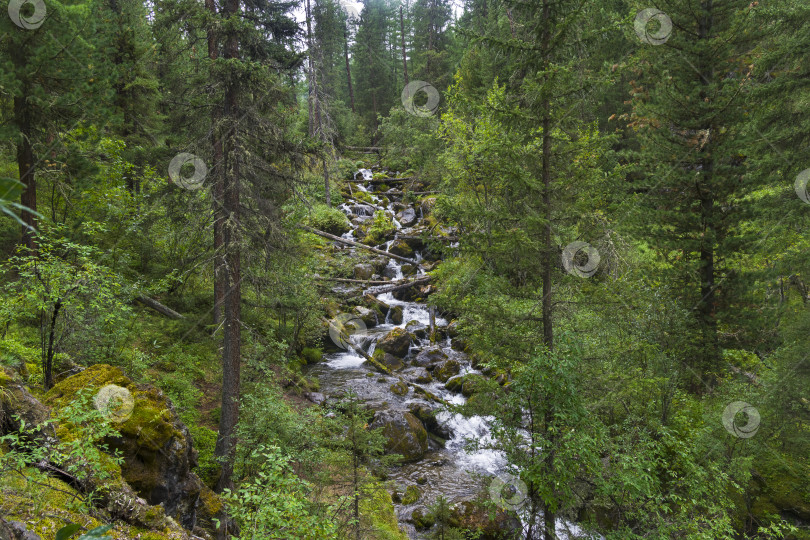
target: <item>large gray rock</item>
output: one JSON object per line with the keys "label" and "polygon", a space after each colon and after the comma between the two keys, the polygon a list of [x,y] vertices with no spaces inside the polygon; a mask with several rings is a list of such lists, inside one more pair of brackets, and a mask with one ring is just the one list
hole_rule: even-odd
{"label": "large gray rock", "polygon": [[448,356],[445,352],[438,348],[431,348],[433,349],[422,350],[413,361],[413,365],[426,368],[431,370],[435,369],[438,364],[448,359]]}
{"label": "large gray rock", "polygon": [[408,332],[401,328],[394,328],[378,343],[378,347],[387,353],[388,353],[401,358],[407,355],[411,342],[411,336]]}
{"label": "large gray rock", "polygon": [[371,425],[371,429],[382,428],[382,432],[386,439],[385,450],[387,454],[401,454],[404,462],[414,461],[422,458],[428,448],[428,441],[427,432],[419,419],[409,412],[385,410],[376,412]]}
{"label": "large gray rock", "polygon": [[408,207],[396,216],[397,219],[403,227],[409,227],[415,224],[418,218],[416,213],[413,208]]}
{"label": "large gray rock", "polygon": [[354,266],[354,275],[355,279],[366,280],[371,278],[374,273],[374,267],[369,264],[358,264]]}

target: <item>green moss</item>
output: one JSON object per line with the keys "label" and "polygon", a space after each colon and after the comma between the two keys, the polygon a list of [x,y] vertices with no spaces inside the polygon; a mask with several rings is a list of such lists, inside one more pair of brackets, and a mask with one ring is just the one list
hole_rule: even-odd
{"label": "green moss", "polygon": [[306,347],[301,351],[301,357],[305,360],[307,364],[315,364],[321,361],[323,354],[322,350],[318,348]]}
{"label": "green moss", "polygon": [[214,457],[214,451],[217,438],[217,432],[208,428],[201,426],[190,426],[190,431],[195,448],[198,450],[198,468],[196,472],[206,485],[213,486],[217,479],[220,468]]}
{"label": "green moss", "polygon": [[366,496],[361,499],[360,507],[362,519],[369,532],[363,537],[375,540],[407,540],[407,536],[399,529],[391,496],[385,488],[380,483],[374,483],[368,490]]}
{"label": "green moss", "polygon": [[417,486],[411,485],[406,487],[406,489],[404,494],[402,498],[402,505],[411,505],[417,502],[421,496],[421,491]]}

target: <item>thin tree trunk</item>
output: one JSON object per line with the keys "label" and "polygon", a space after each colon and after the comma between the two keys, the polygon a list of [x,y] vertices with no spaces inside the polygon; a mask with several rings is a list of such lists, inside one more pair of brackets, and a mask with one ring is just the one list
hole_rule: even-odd
{"label": "thin tree trunk", "polygon": [[[239,217],[240,175],[238,155],[238,134],[237,85],[233,80],[228,80],[226,88],[223,116],[228,120],[228,134],[225,147],[225,162],[224,209],[228,217],[224,230],[224,247],[226,259],[227,288],[224,300],[224,335],[222,365],[223,369],[222,400],[219,432],[214,455],[222,460],[222,469],[216,485],[216,493],[233,487],[232,477],[235,457],[236,441],[235,429],[239,418],[241,351],[240,329],[241,325],[241,265],[239,241]],[[239,37],[232,31],[227,39],[224,53],[226,59],[237,59],[239,55]],[[240,0],[227,0],[225,7],[225,17],[229,18],[240,11]]]}
{"label": "thin tree trunk", "polygon": [[44,374],[44,388],[46,391],[52,388],[54,383],[53,378],[53,360],[54,354],[55,328],[58,315],[62,305],[62,298],[56,301],[50,323],[49,330],[48,347],[43,368]]}
{"label": "thin tree trunk", "polygon": [[[225,262],[223,243],[223,228],[227,217],[224,211],[223,204],[224,189],[223,184],[223,149],[219,131],[220,123],[220,111],[215,98],[211,113],[212,129],[211,138],[213,154],[213,166],[211,172],[213,180],[212,193],[214,217],[213,227],[214,237],[214,299],[213,322],[216,327],[223,321],[223,305],[226,287]],[[218,48],[217,37],[212,26],[208,26],[207,33],[209,58],[213,63],[218,57]],[[205,6],[212,16],[216,16],[216,6],[214,0],[205,0]]]}
{"label": "thin tree trunk", "polygon": [[311,138],[315,135],[315,127],[316,101],[317,99],[314,78],[315,74],[313,58],[312,33],[311,30],[311,17],[310,0],[306,1],[306,22],[307,30],[308,62],[308,111],[309,115],[308,122],[308,133]]}
{"label": "thin tree trunk", "polygon": [[347,77],[348,89],[350,100],[351,109],[354,114],[355,111],[355,103],[353,89],[350,66],[348,51],[348,33],[344,28],[344,52],[346,71]]}
{"label": "thin tree trunk", "polygon": [[401,41],[402,56],[403,66],[404,80],[406,87],[409,82],[405,42],[404,21],[403,8],[404,7],[400,6],[400,19]]}

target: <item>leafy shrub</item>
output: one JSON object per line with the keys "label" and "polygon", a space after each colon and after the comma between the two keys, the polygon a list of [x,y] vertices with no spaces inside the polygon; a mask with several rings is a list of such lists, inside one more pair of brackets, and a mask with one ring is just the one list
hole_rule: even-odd
{"label": "leafy shrub", "polygon": [[343,234],[351,230],[351,226],[345,214],[337,208],[332,208],[325,205],[316,205],[313,210],[307,221],[310,226],[315,228],[332,234],[339,235]]}
{"label": "leafy shrub", "polygon": [[382,210],[375,211],[375,213],[367,230],[367,234],[364,240],[366,244],[375,245],[384,241],[386,237],[392,234],[396,231],[396,227],[390,217]]}

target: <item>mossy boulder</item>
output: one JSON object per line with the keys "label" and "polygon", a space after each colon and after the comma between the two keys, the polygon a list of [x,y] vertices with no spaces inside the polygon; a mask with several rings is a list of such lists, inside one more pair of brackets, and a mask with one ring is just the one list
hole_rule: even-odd
{"label": "mossy boulder", "polygon": [[402,381],[398,381],[390,386],[390,390],[396,395],[400,396],[404,396],[408,394],[409,389],[407,384]]}
{"label": "mossy boulder", "polygon": [[411,413],[403,411],[382,410],[376,412],[371,428],[382,428],[382,432],[386,439],[385,450],[387,454],[401,454],[403,462],[415,461],[423,457],[428,448],[427,433],[421,422]]}
{"label": "mossy boulder", "polygon": [[411,403],[408,407],[409,411],[420,420],[428,432],[436,435],[443,439],[449,439],[452,435],[450,431],[439,423],[437,419],[435,410],[424,404],[416,403]]}
{"label": "mossy boulder", "polygon": [[433,372],[435,378],[442,382],[446,382],[446,381],[460,372],[461,367],[458,361],[451,359],[447,359],[435,368]]}
{"label": "mossy boulder", "polygon": [[510,512],[500,508],[496,510],[494,516],[491,516],[490,510],[479,501],[465,501],[454,507],[451,519],[459,524],[458,527],[467,532],[469,536],[482,540],[515,540],[521,537],[522,527],[520,520],[514,512]]}
{"label": "mossy boulder", "polygon": [[379,348],[376,348],[372,356],[372,359],[379,364],[383,366],[390,371],[396,371],[404,367],[404,363],[402,359],[386,352]]}
{"label": "mossy boulder", "polygon": [[417,530],[426,530],[431,528],[435,523],[435,519],[430,512],[422,508],[417,508],[412,512],[410,520],[411,522]]}
{"label": "mossy boulder", "polygon": [[395,324],[401,324],[403,321],[403,310],[402,306],[393,306],[390,311],[391,321]]}
{"label": "mossy boulder", "polygon": [[421,495],[421,490],[416,485],[410,485],[406,487],[404,494],[401,499],[401,503],[405,506],[415,504],[420,499]]}
{"label": "mossy boulder", "polygon": [[419,338],[423,338],[427,336],[427,326],[415,320],[410,320],[405,326],[406,331],[410,333]]}
{"label": "mossy boulder", "polygon": [[388,250],[391,253],[404,257],[411,257],[413,254],[413,250],[404,240],[400,239],[396,239],[391,245]]}
{"label": "mossy boulder", "polygon": [[380,341],[377,346],[385,352],[401,358],[405,357],[407,355],[411,342],[411,335],[405,330],[401,328],[394,328],[384,337]]}
{"label": "mossy boulder", "polygon": [[353,271],[355,279],[362,280],[366,280],[370,279],[374,273],[374,267],[370,264],[362,263],[354,266]]}
{"label": "mossy boulder", "polygon": [[[187,427],[181,422],[170,401],[160,390],[148,385],[136,385],[117,367],[97,364],[57,384],[45,396],[46,404],[56,407],[61,407],[74,400],[81,389],[98,395],[99,390],[113,384],[129,393],[132,399],[131,413],[116,424],[120,435],[104,441],[112,451],[119,451],[124,460],[121,470],[123,480],[151,505],[162,505],[167,515],[176,518],[186,529],[193,530],[201,510],[205,514],[207,508],[222,508],[221,504],[200,505],[200,498],[207,488],[192,470],[197,466],[197,454]],[[70,437],[70,432],[66,426],[61,426],[57,433],[62,437]],[[216,515],[202,515],[203,519],[211,521]]]}
{"label": "mossy boulder", "polygon": [[416,366],[425,368],[433,371],[440,363],[447,360],[448,356],[445,352],[438,348],[432,348],[420,351],[412,363]]}

